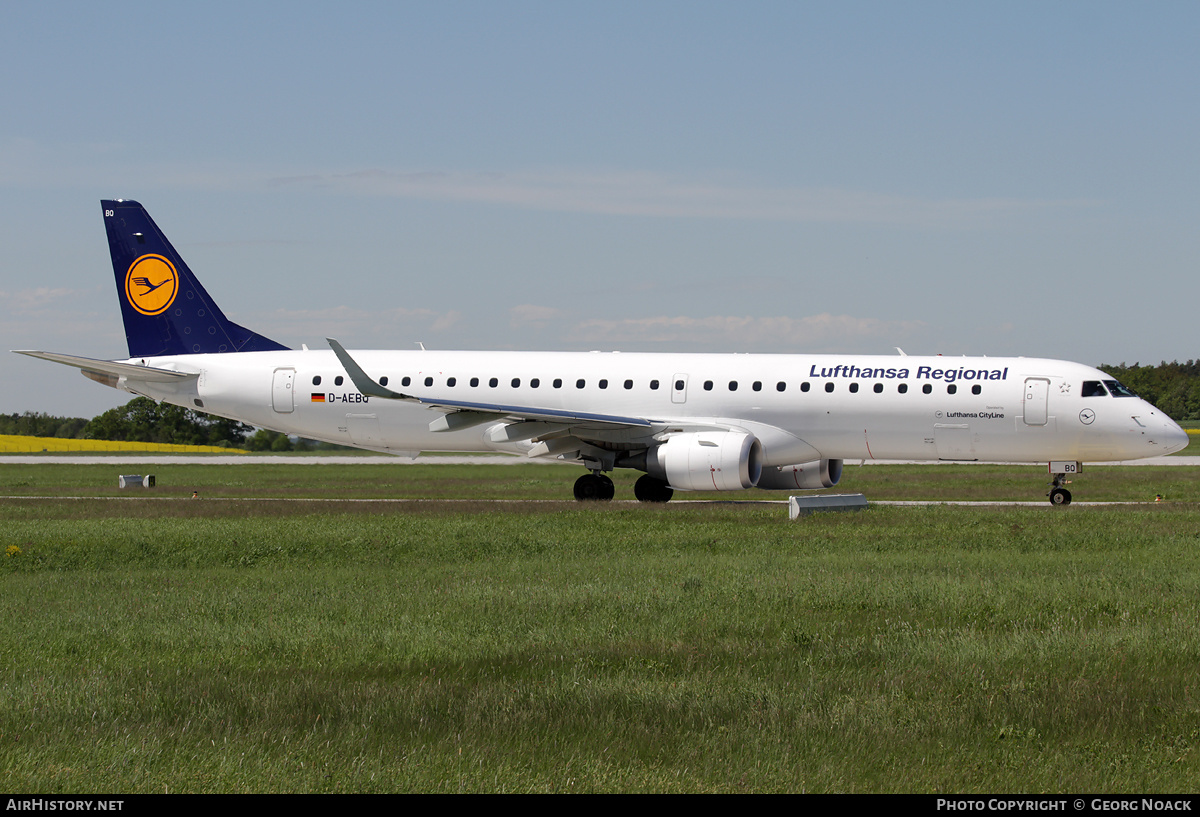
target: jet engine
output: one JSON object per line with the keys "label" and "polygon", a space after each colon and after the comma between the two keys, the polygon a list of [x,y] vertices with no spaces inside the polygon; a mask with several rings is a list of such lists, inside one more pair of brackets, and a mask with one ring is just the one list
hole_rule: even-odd
{"label": "jet engine", "polygon": [[666,481],[671,487],[682,490],[741,490],[756,486],[762,471],[762,447],[757,438],[747,432],[727,431],[683,433],[670,437],[662,444],[646,452],[645,469],[650,475]]}
{"label": "jet engine", "polygon": [[764,468],[757,484],[758,488],[770,490],[795,490],[828,488],[838,484],[842,473],[843,461],[839,459],[823,459],[801,464]]}

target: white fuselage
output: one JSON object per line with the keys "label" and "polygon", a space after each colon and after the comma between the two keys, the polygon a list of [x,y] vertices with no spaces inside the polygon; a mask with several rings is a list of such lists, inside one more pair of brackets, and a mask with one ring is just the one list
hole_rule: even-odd
{"label": "white fuselage", "polygon": [[[415,398],[642,418],[676,424],[704,423],[745,430],[762,442],[763,465],[782,465],[820,459],[974,460],[1021,462],[1130,460],[1171,453],[1187,446],[1187,434],[1159,410],[1139,398],[1105,393],[1084,397],[1084,383],[1111,381],[1111,377],[1093,368],[1069,362],[1036,358],[433,351],[356,351],[353,358],[376,382]],[[178,384],[137,382],[134,389],[123,380],[117,386],[160,400],[299,436],[380,451],[531,451],[528,439],[508,440],[496,428],[514,421],[504,416],[456,430],[431,430],[430,424],[446,412],[413,402],[366,396],[358,391],[332,351],[293,350],[289,351],[161,357],[129,362],[201,375]],[[596,430],[606,445],[634,449],[649,442],[637,429]]]}

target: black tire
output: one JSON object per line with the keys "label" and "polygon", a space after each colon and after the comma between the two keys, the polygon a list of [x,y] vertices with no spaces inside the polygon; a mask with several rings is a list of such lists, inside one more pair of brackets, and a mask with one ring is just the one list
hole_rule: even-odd
{"label": "black tire", "polygon": [[635,498],[642,502],[667,503],[673,496],[673,489],[665,482],[647,474],[637,480],[634,487]]}
{"label": "black tire", "polygon": [[611,500],[615,494],[615,489],[611,480],[605,476],[588,473],[580,477],[574,484],[574,496],[577,501],[604,501]]}
{"label": "black tire", "polygon": [[1050,492],[1049,496],[1051,504],[1057,506],[1062,506],[1069,505],[1072,499],[1070,491],[1064,488],[1055,488]]}

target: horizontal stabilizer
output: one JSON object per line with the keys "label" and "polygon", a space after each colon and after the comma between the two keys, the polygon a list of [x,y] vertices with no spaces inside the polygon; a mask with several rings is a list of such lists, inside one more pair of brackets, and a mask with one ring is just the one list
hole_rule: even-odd
{"label": "horizontal stabilizer", "polygon": [[183,379],[198,377],[199,372],[182,372],[130,363],[100,360],[77,356],[39,351],[21,350],[12,350],[16,353],[50,361],[78,368],[86,374],[105,375],[125,378],[130,381],[151,382],[177,382]]}

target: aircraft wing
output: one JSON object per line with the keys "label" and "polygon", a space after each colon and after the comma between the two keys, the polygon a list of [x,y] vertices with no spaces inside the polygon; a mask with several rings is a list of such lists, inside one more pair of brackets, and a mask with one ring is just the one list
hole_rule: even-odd
{"label": "aircraft wing", "polygon": [[650,428],[656,425],[655,421],[645,418],[589,413],[533,407],[448,400],[431,400],[416,398],[420,403],[436,409],[444,409],[456,412],[479,412],[492,415],[513,417],[517,419],[567,424],[587,423],[625,427]]}
{"label": "aircraft wing", "polygon": [[103,383],[115,384],[116,379],[123,377],[130,381],[153,382],[178,382],[184,379],[199,377],[197,372],[183,372],[129,363],[101,360],[63,354],[26,350],[12,350],[17,353],[78,368],[85,376]]}

